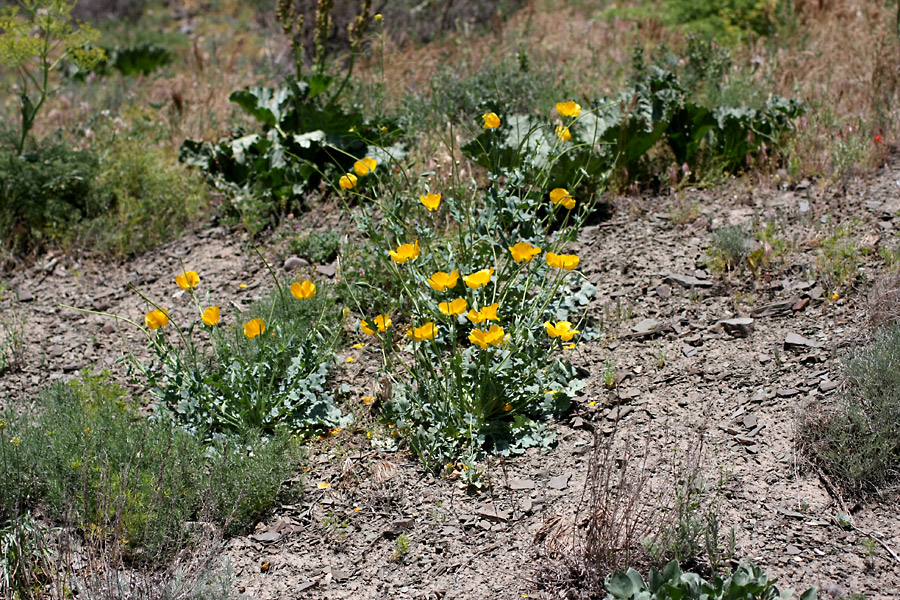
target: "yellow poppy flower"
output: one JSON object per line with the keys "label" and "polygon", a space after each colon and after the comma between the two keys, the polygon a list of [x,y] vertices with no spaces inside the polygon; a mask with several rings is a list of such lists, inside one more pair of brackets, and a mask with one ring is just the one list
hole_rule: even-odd
{"label": "yellow poppy flower", "polygon": [[429,322],[417,328],[414,328],[406,333],[407,335],[412,341],[417,342],[432,339],[435,337],[438,328],[434,322]]}
{"label": "yellow poppy flower", "polygon": [[579,333],[579,330],[573,329],[570,321],[559,321],[554,324],[548,321],[549,322],[545,322],[545,328],[547,333],[550,337],[557,338],[564,342],[570,341],[575,335]]}
{"label": "yellow poppy flower", "polygon": [[459,298],[449,302],[439,303],[439,309],[442,314],[449,316],[454,316],[459,315],[465,312],[467,307],[467,301],[463,298]]}
{"label": "yellow poppy flower", "polygon": [[469,341],[485,350],[489,346],[497,346],[505,340],[505,332],[502,327],[493,324],[488,331],[477,329],[472,331],[469,336]]}
{"label": "yellow poppy flower", "polygon": [[219,323],[220,319],[220,310],[218,306],[211,306],[204,310],[202,314],[202,319],[203,323],[207,325],[212,327]]}
{"label": "yellow poppy flower", "polygon": [[377,162],[374,158],[366,157],[354,163],[353,168],[357,176],[366,176],[376,168]]}
{"label": "yellow poppy flower", "polygon": [[553,268],[559,268],[567,270],[572,270],[576,268],[580,261],[579,257],[576,255],[560,254],[560,255],[550,252],[548,252],[545,257],[546,263]]}
{"label": "yellow poppy flower", "polygon": [[494,303],[484,307],[480,310],[471,310],[467,313],[467,317],[473,324],[479,324],[485,321],[499,321],[497,314],[499,303]]}
{"label": "yellow poppy flower", "polygon": [[243,325],[244,334],[248,339],[252,339],[264,332],[266,327],[265,322],[260,318],[254,318]]}
{"label": "yellow poppy flower", "polygon": [[499,117],[494,112],[489,112],[482,115],[484,123],[484,129],[492,129],[499,128],[501,123]]}
{"label": "yellow poppy flower", "polygon": [[469,288],[474,289],[487,285],[491,280],[494,271],[493,267],[488,269],[484,269],[464,277],[464,282]]}
{"label": "yellow poppy flower", "polygon": [[166,326],[169,322],[169,318],[165,309],[155,309],[145,315],[145,322],[148,328],[149,329],[154,330],[158,328]]}
{"label": "yellow poppy flower", "polygon": [[537,255],[541,253],[541,248],[532,246],[532,245],[526,242],[519,242],[509,248],[513,259],[516,263],[529,262]]}
{"label": "yellow poppy flower", "polygon": [[291,284],[290,291],[294,298],[299,299],[309,299],[315,296],[317,290],[315,284],[309,280],[306,280],[301,283],[296,281]]}
{"label": "yellow poppy flower", "polygon": [[438,209],[441,202],[441,194],[429,193],[420,197],[420,202],[430,211],[434,211]]}
{"label": "yellow poppy flower", "polygon": [[375,328],[374,330],[367,321],[362,321],[360,327],[363,332],[368,335],[373,335],[377,329],[378,332],[384,332],[392,325],[392,321],[388,315],[380,314],[375,317],[373,321]]}
{"label": "yellow poppy flower", "polygon": [[419,256],[420,250],[417,239],[414,244],[404,244],[400,246],[395,250],[389,250],[392,259],[397,263],[402,264],[409,260],[413,260]]}
{"label": "yellow poppy flower", "polygon": [[508,412],[512,410],[513,408],[511,404],[507,403],[502,407],[502,409],[504,412]]}
{"label": "yellow poppy flower", "polygon": [[572,138],[569,128],[561,125],[558,125],[555,130],[555,134],[561,141],[566,142],[570,141]]}
{"label": "yellow poppy flower", "polygon": [[576,201],[565,188],[555,188],[550,193],[550,200],[555,205],[562,205],[567,209],[571,210],[575,207]]}
{"label": "yellow poppy flower", "polygon": [[355,187],[358,180],[356,176],[352,173],[348,173],[339,179],[339,186],[343,189],[349,190]]}
{"label": "yellow poppy flower", "polygon": [[458,282],[459,274],[458,270],[454,269],[451,273],[441,272],[435,272],[432,277],[427,279],[428,284],[436,291],[441,292],[445,291],[456,286]]}
{"label": "yellow poppy flower", "polygon": [[328,482],[321,482],[317,484],[318,489],[327,489],[330,487],[330,483]]}
{"label": "yellow poppy flower", "polygon": [[573,101],[567,101],[565,102],[560,102],[556,104],[556,109],[559,115],[563,117],[576,117],[580,115],[582,109],[580,105]]}
{"label": "yellow poppy flower", "polygon": [[199,275],[194,271],[188,271],[184,273],[176,276],[176,282],[184,291],[195,287],[199,284]]}

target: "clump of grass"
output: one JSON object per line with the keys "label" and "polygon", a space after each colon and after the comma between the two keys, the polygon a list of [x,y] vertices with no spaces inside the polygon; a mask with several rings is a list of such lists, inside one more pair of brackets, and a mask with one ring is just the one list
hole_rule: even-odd
{"label": "clump of grass", "polygon": [[747,230],[743,226],[729,225],[715,230],[712,234],[710,246],[707,250],[706,265],[714,272],[732,271],[742,265],[749,256],[751,237]]}
{"label": "clump of grass", "polygon": [[876,282],[873,286],[868,298],[868,323],[869,331],[873,333],[894,325],[900,324],[900,274],[894,273]]}
{"label": "clump of grass", "polygon": [[896,479],[900,461],[900,324],[885,324],[874,336],[870,343],[849,353],[844,360],[847,382],[847,389],[835,406],[814,411],[802,418],[800,424],[805,446],[813,462],[823,470],[841,489],[856,495],[878,491]]}
{"label": "clump of grass", "polygon": [[163,564],[192,543],[191,522],[202,528],[204,523],[228,533],[238,532],[254,522],[275,500],[283,483],[290,475],[298,450],[287,436],[267,438],[249,434],[241,439],[219,439],[207,444],[162,416],[150,422],[119,388],[102,376],[88,376],[76,382],[53,384],[38,396],[35,416],[7,414],[0,424],[0,477],[6,484],[0,492],[0,526],[7,526],[31,509],[44,508],[56,524],[69,525],[86,537],[120,548],[124,556],[136,563]]}
{"label": "clump of grass", "polygon": [[317,232],[294,236],[289,242],[289,250],[291,254],[304,258],[312,263],[326,264],[332,262],[337,256],[340,244],[340,238],[336,233],[329,231]]}

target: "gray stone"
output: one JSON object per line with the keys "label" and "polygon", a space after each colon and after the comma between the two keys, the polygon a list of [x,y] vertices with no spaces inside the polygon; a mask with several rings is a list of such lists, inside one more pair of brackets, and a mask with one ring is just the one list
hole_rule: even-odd
{"label": "gray stone", "polygon": [[665,283],[677,285],[689,289],[697,287],[708,288],[713,286],[712,281],[699,279],[688,275],[676,274],[671,274],[664,279]]}
{"label": "gray stone", "polygon": [[748,317],[740,318],[727,319],[720,322],[726,332],[735,337],[748,337],[753,329],[753,319]]}

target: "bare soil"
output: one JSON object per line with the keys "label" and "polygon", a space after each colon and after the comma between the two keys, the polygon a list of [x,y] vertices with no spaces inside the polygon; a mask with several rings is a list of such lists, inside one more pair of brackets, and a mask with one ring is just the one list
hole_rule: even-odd
{"label": "bare soil", "polygon": [[[556,598],[562,592],[540,587],[535,536],[550,523],[571,521],[580,502],[594,435],[616,434],[641,446],[647,436],[670,430],[681,441],[700,434],[726,477],[722,498],[724,525],[735,530],[738,557],[748,558],[795,591],[817,585],[822,599],[860,592],[871,598],[897,598],[900,592],[900,530],[896,491],[855,503],[841,499],[798,450],[797,419],[799,412],[829,405],[842,390],[841,351],[861,339],[868,287],[887,271],[876,247],[893,247],[900,218],[900,156],[880,169],[840,185],[801,184],[796,190],[741,180],[713,190],[684,190],[662,197],[616,199],[612,220],[585,228],[576,247],[585,274],[599,289],[588,316],[604,335],[571,351],[574,363],[588,372],[587,386],[566,419],[556,424],[557,446],[512,458],[484,461],[485,485],[479,490],[461,489],[457,480],[431,476],[408,453],[380,451],[368,439],[374,422],[362,399],[377,390],[378,354],[371,344],[341,352],[334,382],[352,387],[341,408],[356,415],[356,425],[324,440],[314,440],[297,476],[304,488],[295,503],[280,506],[249,534],[228,540],[224,549],[234,573],[237,590],[255,598]],[[0,399],[23,406],[49,380],[72,377],[87,368],[108,369],[124,381],[123,352],[141,348],[139,331],[125,323],[61,307],[65,304],[141,320],[146,308],[129,283],[150,294],[172,294],[164,300],[176,311],[190,308],[171,282],[183,264],[196,271],[221,304],[239,307],[268,292],[271,279],[240,233],[219,226],[203,229],[121,265],[53,256],[7,275],[0,310],[25,318],[25,361],[20,370],[0,374]],[[711,230],[724,224],[750,224],[754,219],[778,223],[778,235],[792,246],[756,279],[746,270],[714,275],[703,266]],[[837,288],[821,278],[821,238],[832,230],[828,222],[852,224],[850,235],[860,248],[869,248],[852,287]],[[303,227],[350,228],[335,210],[327,216],[306,217]],[[620,380],[612,391],[602,381],[605,359],[613,360]],[[284,254],[274,236],[265,254],[278,266]],[[840,529],[832,516],[848,510],[853,516],[853,529]],[[752,324],[726,329],[720,321],[737,317],[752,317]],[[312,266],[322,278],[335,271],[328,266]]]}

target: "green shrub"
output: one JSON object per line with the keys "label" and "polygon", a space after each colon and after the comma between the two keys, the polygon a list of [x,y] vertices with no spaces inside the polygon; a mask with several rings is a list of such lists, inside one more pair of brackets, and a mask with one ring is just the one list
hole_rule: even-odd
{"label": "green shrub", "polygon": [[74,228],[84,221],[101,217],[109,211],[112,205],[112,197],[96,182],[101,170],[100,156],[92,150],[74,150],[63,142],[45,140],[23,156],[8,148],[0,148],[0,241],[15,252],[25,251],[45,243],[69,242]]}
{"label": "green shrub", "polygon": [[815,411],[801,421],[801,429],[811,458],[842,488],[857,495],[878,490],[882,486],[896,480],[900,459],[900,326],[894,324],[877,331],[870,343],[849,353],[844,360],[848,388],[833,409]]}
{"label": "green shrub", "polygon": [[[741,562],[733,574],[723,576],[716,574],[709,580],[705,580],[695,573],[683,573],[677,561],[672,561],[660,572],[651,567],[646,582],[635,569],[629,569],[625,572],[618,572],[606,578],[607,600],[727,600],[736,599],[773,600],[786,600],[794,595],[791,590],[780,591],[764,572],[752,564]],[[800,600],[815,600],[817,595],[815,588],[811,588],[800,595]]]}
{"label": "green shrub", "polygon": [[304,258],[314,264],[324,264],[331,263],[336,257],[338,253],[340,244],[340,238],[338,234],[330,231],[318,232],[295,236],[289,241],[289,250],[291,254]]}
{"label": "green shrub", "polygon": [[46,508],[57,523],[74,526],[86,536],[118,540],[133,560],[162,561],[190,544],[189,522],[214,523],[230,534],[245,529],[273,504],[284,480],[291,475],[298,448],[286,437],[265,438],[249,432],[244,438],[216,439],[206,444],[162,415],[150,422],[119,388],[102,377],[88,376],[77,382],[52,384],[38,396],[34,416],[7,415],[0,430],[0,468],[5,485],[0,493],[0,524],[9,523],[29,509]]}

